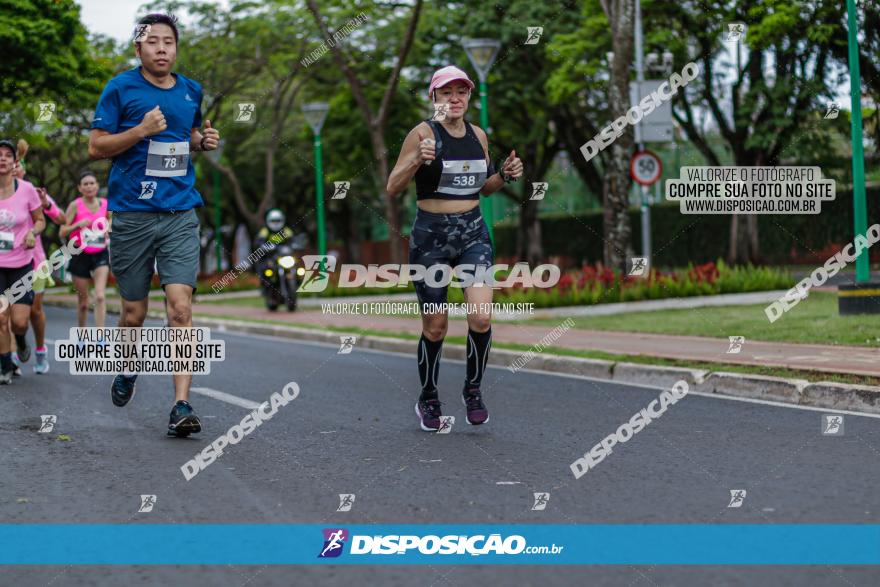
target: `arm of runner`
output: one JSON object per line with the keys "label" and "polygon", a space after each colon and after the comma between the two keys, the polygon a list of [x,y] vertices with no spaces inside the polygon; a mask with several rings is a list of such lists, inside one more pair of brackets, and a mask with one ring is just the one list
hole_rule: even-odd
{"label": "arm of runner", "polygon": [[98,159],[111,158],[126,151],[143,139],[163,132],[167,127],[166,119],[158,105],[145,114],[140,124],[120,133],[113,134],[104,129],[98,128],[91,129],[88,152],[91,159]]}
{"label": "arm of runner", "polygon": [[[75,224],[69,224],[67,222],[60,227],[59,233],[62,238],[67,238],[71,232],[88,224],[88,220],[85,219]],[[76,201],[72,201],[69,205],[65,215],[65,216],[71,223],[77,214],[77,208]]]}
{"label": "arm of runner", "polygon": [[217,149],[219,145],[220,137],[219,131],[211,126],[211,121],[206,119],[204,133],[197,128],[192,128],[190,144],[191,151],[209,151]]}
{"label": "arm of runner", "polygon": [[31,211],[31,215],[34,226],[27,232],[25,240],[25,246],[29,249],[35,247],[37,236],[46,228],[45,219],[41,208],[39,207]]}
{"label": "arm of runner", "polygon": [[423,162],[435,160],[435,148],[433,142],[433,134],[429,126],[423,122],[410,131],[404,141],[396,164],[389,177],[386,189],[391,197],[396,197],[404,191]]}
{"label": "arm of runner", "polygon": [[61,225],[65,223],[65,216],[52,198],[48,194],[45,188],[40,187],[36,189],[43,207],[44,214],[57,224]]}
{"label": "arm of runner", "polygon": [[514,180],[518,180],[523,174],[524,167],[520,158],[516,156],[515,150],[512,150],[509,156],[505,160],[502,166],[502,171],[501,169],[502,176],[505,174]]}

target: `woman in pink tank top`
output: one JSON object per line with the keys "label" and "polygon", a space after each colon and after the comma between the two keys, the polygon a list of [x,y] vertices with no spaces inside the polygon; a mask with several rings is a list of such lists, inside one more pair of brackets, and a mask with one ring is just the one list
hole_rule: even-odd
{"label": "woman in pink tank top", "polygon": [[[33,371],[37,374],[44,374],[48,372],[50,367],[45,339],[46,318],[42,303],[45,289],[54,286],[54,281],[50,275],[45,277],[39,276],[33,281],[34,300],[31,306],[30,321],[33,330],[36,345],[34,350],[35,360]],[[41,203],[43,207],[44,216],[60,226],[65,223],[64,215],[44,188],[36,188]],[[29,145],[23,138],[17,142],[18,164],[13,175],[20,180],[24,180],[26,172],[25,157],[28,152]],[[36,238],[34,250],[33,266],[36,271],[46,259],[45,250],[42,243],[42,234]],[[20,375],[20,367],[21,361],[16,348],[12,355],[12,359],[17,368],[15,374]]]}
{"label": "woman in pink tank top", "polygon": [[[78,325],[83,328],[87,324],[89,300],[89,285],[94,282],[95,290],[95,327],[104,327],[106,312],[106,285],[109,274],[109,256],[107,246],[109,220],[111,216],[106,198],[97,197],[99,185],[95,174],[85,170],[80,176],[78,187],[81,196],[69,204],[65,215],[68,223],[61,227],[60,234],[82,248],[82,252],[76,255],[70,260],[68,268],[73,276],[78,298]],[[91,228],[95,236],[83,242],[83,228]]]}

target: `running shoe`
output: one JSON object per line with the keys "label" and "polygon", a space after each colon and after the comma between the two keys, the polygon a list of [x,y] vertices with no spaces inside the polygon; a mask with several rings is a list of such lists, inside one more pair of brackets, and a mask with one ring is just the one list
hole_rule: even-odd
{"label": "running shoe", "polygon": [[167,433],[169,436],[186,437],[193,433],[197,433],[201,431],[201,426],[199,418],[195,414],[190,404],[184,400],[178,400],[170,413],[170,419]]}
{"label": "running shoe", "polygon": [[489,418],[488,410],[482,400],[481,392],[479,388],[466,388],[463,390],[462,399],[467,411],[466,419],[469,424],[474,425],[479,425],[488,422]]}
{"label": "running shoe", "polygon": [[48,360],[47,354],[47,350],[45,347],[41,350],[39,348],[35,350],[35,364],[33,369],[36,374],[44,374],[48,372],[50,367]]}
{"label": "running shoe", "polygon": [[111,397],[113,404],[119,407],[123,407],[131,400],[135,393],[135,389],[136,375],[128,376],[120,374],[115,377],[111,387]]}
{"label": "running shoe", "polygon": [[8,385],[12,383],[13,371],[8,371],[4,372],[0,372],[0,385]]}
{"label": "running shoe", "polygon": [[420,399],[415,406],[415,411],[420,421],[420,425],[423,431],[436,432],[440,427],[440,419],[442,415],[441,408],[441,402],[437,399],[422,400]]}
{"label": "running shoe", "polygon": [[25,363],[30,359],[31,351],[27,343],[25,335],[15,335],[17,350],[15,356],[19,359],[20,363]]}
{"label": "running shoe", "polygon": [[14,369],[12,372],[12,377],[19,377],[22,375],[21,366],[21,362],[18,356],[17,352],[11,352],[11,359],[14,365]]}

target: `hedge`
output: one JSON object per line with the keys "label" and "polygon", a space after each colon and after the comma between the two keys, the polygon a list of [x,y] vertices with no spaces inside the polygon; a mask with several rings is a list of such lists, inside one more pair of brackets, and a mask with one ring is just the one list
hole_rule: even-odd
{"label": "hedge", "polygon": [[[854,235],[852,191],[838,191],[835,201],[823,202],[820,215],[758,215],[758,225],[761,262],[770,264],[811,263],[824,261],[831,249],[851,241]],[[680,213],[678,203],[652,205],[651,214],[654,267],[683,267],[690,263],[699,264],[726,257],[731,215],[685,215]],[[540,220],[545,257],[560,255],[568,257],[577,265],[595,263],[602,260],[602,210],[574,215],[549,216]],[[495,231],[497,257],[514,256],[517,226],[496,226]],[[880,220],[880,186],[872,186],[867,191],[869,225]],[[641,252],[640,210],[632,207],[630,214],[633,249]],[[872,253],[880,258],[880,250]]]}

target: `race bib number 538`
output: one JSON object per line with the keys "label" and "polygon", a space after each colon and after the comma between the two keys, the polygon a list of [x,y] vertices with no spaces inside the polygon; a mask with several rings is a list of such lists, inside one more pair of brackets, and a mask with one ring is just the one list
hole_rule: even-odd
{"label": "race bib number 538", "polygon": [[437,192],[454,195],[464,195],[476,193],[481,189],[487,179],[487,163],[483,158],[473,160],[442,160],[443,167],[438,185]]}
{"label": "race bib number 538", "polygon": [[180,142],[161,142],[150,140],[147,158],[146,175],[162,177],[185,176],[187,172],[189,156],[189,143],[184,141]]}

